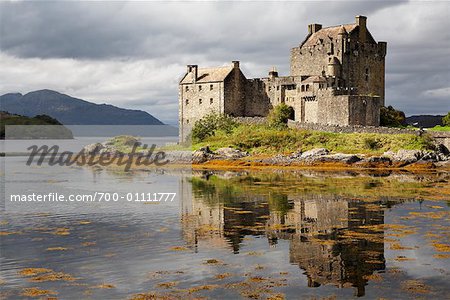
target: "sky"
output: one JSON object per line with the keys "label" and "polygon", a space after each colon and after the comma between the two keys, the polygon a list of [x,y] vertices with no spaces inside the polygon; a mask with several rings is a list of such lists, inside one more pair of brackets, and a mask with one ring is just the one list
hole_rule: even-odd
{"label": "sky", "polygon": [[247,78],[264,77],[273,66],[282,75],[289,75],[289,50],[298,45],[306,36],[308,23],[319,23],[325,26],[354,23],[356,15],[367,15],[368,29],[377,41],[387,41],[388,47],[386,61],[386,104],[404,111],[407,115],[420,114],[443,114],[450,111],[450,1],[340,1],[212,2],[96,1],[57,1],[1,1],[0,6],[0,94],[15,92],[25,93],[41,89],[49,89],[97,103],[107,103],[126,108],[145,110],[166,123],[176,124],[178,116],[178,82],[184,74],[187,64],[196,64],[200,67],[221,66],[238,59]]}

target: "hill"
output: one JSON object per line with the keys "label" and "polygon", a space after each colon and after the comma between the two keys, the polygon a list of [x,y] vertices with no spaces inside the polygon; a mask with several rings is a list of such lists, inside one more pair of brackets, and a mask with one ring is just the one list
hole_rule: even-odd
{"label": "hill", "polygon": [[[8,138],[18,139],[27,138],[43,138],[66,139],[72,139],[73,137],[71,131],[63,126],[49,126],[39,127],[31,126],[27,128],[21,126],[19,129],[8,131]],[[62,125],[59,121],[46,115],[38,115],[34,117],[28,117],[3,111],[0,111],[0,139],[5,139],[5,125]]]}
{"label": "hill", "polygon": [[149,113],[139,110],[133,110],[120,108],[112,105],[104,104],[97,104],[73,97],[51,90],[41,90],[28,93],[24,95],[17,93],[11,93],[0,96],[0,106],[1,110],[20,115],[31,117],[38,115],[44,114],[55,118],[65,125],[162,125],[163,123]]}
{"label": "hill", "polygon": [[406,118],[406,120],[407,124],[412,125],[415,123],[417,123],[416,127],[420,127],[429,128],[434,127],[440,125],[442,125],[442,120],[443,116],[439,115],[413,115],[415,116],[410,116]]}

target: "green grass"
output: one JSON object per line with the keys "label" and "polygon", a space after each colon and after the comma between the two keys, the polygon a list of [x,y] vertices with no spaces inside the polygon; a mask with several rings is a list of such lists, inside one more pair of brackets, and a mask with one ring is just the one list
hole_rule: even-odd
{"label": "green grass", "polygon": [[433,131],[437,131],[450,132],[450,126],[440,126],[438,125],[432,128],[427,128],[427,130]]}
{"label": "green grass", "polygon": [[315,131],[288,129],[281,130],[269,128],[263,125],[240,125],[229,134],[218,130],[215,135],[207,138],[203,141],[193,145],[193,150],[207,145],[213,150],[223,147],[230,147],[246,151],[248,151],[253,154],[266,154],[289,153],[300,150],[303,151],[322,147],[334,152],[380,154],[386,151],[397,151],[401,149],[421,150],[432,149],[432,140],[426,135],[420,137],[415,135],[407,134],[383,134],[361,133],[331,133]]}

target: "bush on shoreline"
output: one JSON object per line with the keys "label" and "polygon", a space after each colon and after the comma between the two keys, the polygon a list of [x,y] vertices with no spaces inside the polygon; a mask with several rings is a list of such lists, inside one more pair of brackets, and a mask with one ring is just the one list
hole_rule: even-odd
{"label": "bush on shoreline", "polygon": [[216,131],[220,130],[221,131],[229,135],[233,129],[238,126],[238,123],[236,122],[230,117],[226,115],[223,115],[212,112],[212,113],[195,122],[191,132],[192,138],[192,142],[195,143],[201,142],[210,137],[215,135]]}

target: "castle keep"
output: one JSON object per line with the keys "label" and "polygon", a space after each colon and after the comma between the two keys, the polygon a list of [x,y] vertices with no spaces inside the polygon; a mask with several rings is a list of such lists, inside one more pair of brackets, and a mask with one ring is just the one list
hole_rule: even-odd
{"label": "castle keep", "polygon": [[290,60],[290,76],[279,76],[276,70],[269,71],[268,77],[247,79],[240,69],[239,62],[234,60],[230,66],[211,68],[200,68],[196,65],[187,65],[187,71],[179,83],[179,116],[180,142],[185,140],[195,122],[213,111],[237,117],[246,117],[267,116],[270,109],[281,103],[291,106],[294,110],[293,119],[298,122],[345,126],[350,125],[379,126],[380,108],[384,103],[386,42],[376,42],[366,27],[367,17],[357,15],[355,23],[324,28],[319,24],[308,24],[308,34],[300,45],[291,49]]}

